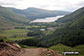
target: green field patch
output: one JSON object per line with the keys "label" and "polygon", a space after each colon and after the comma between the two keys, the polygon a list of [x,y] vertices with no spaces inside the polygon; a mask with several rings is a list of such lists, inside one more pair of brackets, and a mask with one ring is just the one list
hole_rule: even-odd
{"label": "green field patch", "polygon": [[32,38],[34,37],[15,37],[17,38],[10,37],[12,38],[8,38],[8,40],[17,41],[28,39]]}
{"label": "green field patch", "polygon": [[12,37],[22,37],[26,36],[26,35],[29,30],[21,29],[14,29],[10,30],[6,30],[0,33],[1,36]]}

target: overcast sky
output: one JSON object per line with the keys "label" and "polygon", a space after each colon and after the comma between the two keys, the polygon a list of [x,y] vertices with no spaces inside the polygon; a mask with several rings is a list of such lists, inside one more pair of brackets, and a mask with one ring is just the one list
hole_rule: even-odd
{"label": "overcast sky", "polygon": [[0,5],[7,7],[12,7],[20,9],[25,9],[30,7],[34,7],[39,8],[51,10],[62,10],[69,11],[73,11],[84,6],[84,0],[0,0]]}

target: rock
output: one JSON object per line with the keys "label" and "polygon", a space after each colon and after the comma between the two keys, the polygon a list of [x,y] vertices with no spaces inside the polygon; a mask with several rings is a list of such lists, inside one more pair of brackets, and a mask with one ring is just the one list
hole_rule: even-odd
{"label": "rock", "polygon": [[0,42],[0,56],[18,56],[16,55],[21,56],[19,55],[21,52],[21,48],[18,44],[14,43],[6,43]]}

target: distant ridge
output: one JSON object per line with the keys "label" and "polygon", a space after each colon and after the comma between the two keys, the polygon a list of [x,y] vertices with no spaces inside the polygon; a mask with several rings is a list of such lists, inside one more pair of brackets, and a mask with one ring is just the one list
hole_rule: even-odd
{"label": "distant ridge", "polygon": [[43,18],[50,17],[54,17],[60,15],[65,15],[71,13],[69,12],[57,10],[56,11],[54,10],[46,10],[38,8],[31,7],[23,10],[21,10],[12,8],[13,11],[19,14],[21,14],[27,16],[27,18],[29,18],[31,20]]}

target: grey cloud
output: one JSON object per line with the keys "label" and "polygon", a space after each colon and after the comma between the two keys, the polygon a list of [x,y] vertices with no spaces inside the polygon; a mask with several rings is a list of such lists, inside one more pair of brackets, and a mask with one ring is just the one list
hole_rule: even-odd
{"label": "grey cloud", "polygon": [[13,3],[6,3],[0,2],[0,5],[17,5]]}
{"label": "grey cloud", "polygon": [[23,0],[0,0],[0,5],[16,5],[16,2],[19,2]]}
{"label": "grey cloud", "polygon": [[38,7],[45,8],[50,6],[40,6]]}
{"label": "grey cloud", "polygon": [[76,5],[80,6],[84,6],[84,1],[81,1],[81,2]]}

